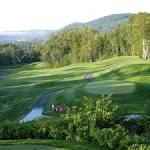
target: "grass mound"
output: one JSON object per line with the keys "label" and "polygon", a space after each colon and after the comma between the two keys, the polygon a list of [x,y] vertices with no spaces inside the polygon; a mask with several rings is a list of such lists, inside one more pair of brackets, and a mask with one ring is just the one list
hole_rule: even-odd
{"label": "grass mound", "polygon": [[85,91],[89,93],[98,94],[119,94],[130,93],[134,91],[135,89],[135,87],[134,83],[127,82],[127,81],[111,80],[107,80],[103,81],[96,81],[88,83],[84,88]]}

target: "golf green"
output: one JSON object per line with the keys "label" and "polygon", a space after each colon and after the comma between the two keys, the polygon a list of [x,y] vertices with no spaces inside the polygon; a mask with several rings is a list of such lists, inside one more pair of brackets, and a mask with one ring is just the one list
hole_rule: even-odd
{"label": "golf green", "polygon": [[130,93],[134,91],[135,90],[135,86],[134,83],[129,82],[125,81],[117,80],[105,80],[103,81],[96,81],[87,83],[85,87],[84,88],[85,91],[89,93],[98,94],[119,94]]}

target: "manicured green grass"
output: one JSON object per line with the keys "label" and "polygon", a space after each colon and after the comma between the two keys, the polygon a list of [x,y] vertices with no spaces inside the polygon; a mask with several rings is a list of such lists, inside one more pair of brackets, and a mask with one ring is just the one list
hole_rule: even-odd
{"label": "manicured green grass", "polygon": [[99,94],[121,94],[134,92],[135,88],[135,87],[134,83],[130,83],[125,81],[113,80],[106,80],[104,81],[95,81],[87,84],[84,88],[85,91],[90,93]]}
{"label": "manicured green grass", "polygon": [[[145,109],[150,103],[150,61],[143,60],[138,57],[116,57],[114,58],[99,62],[91,63],[74,64],[66,67],[52,69],[47,67],[47,65],[43,63],[36,63],[20,65],[10,66],[1,66],[0,69],[0,120],[9,119],[16,120],[22,117],[32,109],[36,105],[39,100],[41,96],[45,95],[45,93],[58,89],[63,89],[56,93],[49,99],[49,103],[45,110],[45,114],[51,114],[51,110],[50,108],[52,103],[60,103],[60,104],[77,102],[78,103],[81,101],[83,96],[95,97],[99,97],[101,94],[97,93],[83,91],[84,87],[89,87],[89,84],[93,84],[84,80],[84,75],[90,72],[93,72],[95,77],[95,83],[105,82],[105,86],[109,79],[110,84],[115,85],[119,84],[116,82],[126,83],[125,89],[121,90],[119,86],[115,86],[117,93],[114,95],[112,95],[113,101],[128,109],[130,113],[145,113]],[[109,94],[113,88],[107,86],[106,88]],[[102,85],[98,86],[97,84],[97,88],[103,89]],[[131,90],[134,87],[130,85],[134,85],[135,90]],[[121,91],[127,91],[123,93]],[[128,89],[130,89],[130,93]]]}
{"label": "manicured green grass", "polygon": [[35,140],[29,139],[31,140],[6,140],[0,141],[0,150],[92,150],[90,149],[95,150],[99,150],[99,146],[91,144],[76,143],[64,141],[62,140]]}
{"label": "manicured green grass", "polygon": [[61,148],[57,148],[49,146],[35,145],[14,145],[12,146],[0,146],[0,150],[66,150],[68,149]]}

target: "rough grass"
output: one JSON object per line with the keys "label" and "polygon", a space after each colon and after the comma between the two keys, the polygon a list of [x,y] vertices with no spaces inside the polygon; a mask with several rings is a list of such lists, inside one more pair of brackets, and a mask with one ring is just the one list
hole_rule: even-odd
{"label": "rough grass", "polygon": [[52,69],[48,68],[46,64],[42,63],[35,63],[22,65],[8,66],[1,66],[0,69],[0,120],[8,119],[15,120],[20,118],[30,111],[37,103],[40,97],[46,93],[51,90],[56,89],[67,88],[59,91],[53,95],[49,101],[47,108],[45,108],[45,114],[51,114],[51,108],[50,110],[51,103],[62,103],[60,104],[69,103],[80,102],[83,96],[95,97],[99,97],[99,94],[90,93],[84,92],[83,87],[90,83],[84,80],[84,75],[90,72],[93,72],[97,82],[101,81],[110,80],[118,80],[122,82],[129,82],[135,84],[135,89],[133,92],[121,94],[117,94],[113,95],[113,101],[128,109],[130,113],[145,113],[146,108],[150,103],[150,61],[143,60],[138,57],[117,57],[100,62],[90,63],[75,64],[65,67]]}

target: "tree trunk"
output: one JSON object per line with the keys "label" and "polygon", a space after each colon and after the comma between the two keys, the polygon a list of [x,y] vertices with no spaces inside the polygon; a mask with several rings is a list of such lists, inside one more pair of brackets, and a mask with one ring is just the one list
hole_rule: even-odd
{"label": "tree trunk", "polygon": [[147,40],[143,38],[143,57],[146,61],[147,60],[149,55],[148,44]]}

